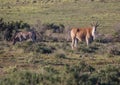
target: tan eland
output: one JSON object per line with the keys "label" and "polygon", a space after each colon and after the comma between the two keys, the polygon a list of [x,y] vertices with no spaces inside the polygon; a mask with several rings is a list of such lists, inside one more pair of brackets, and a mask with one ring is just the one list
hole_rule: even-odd
{"label": "tan eland", "polygon": [[72,28],[70,34],[71,34],[72,44],[71,45],[72,49],[76,48],[77,46],[78,40],[81,41],[86,41],[87,46],[89,46],[89,42],[90,43],[95,39],[96,35],[96,29],[99,25],[97,21],[96,24],[91,24],[92,27],[84,28]]}

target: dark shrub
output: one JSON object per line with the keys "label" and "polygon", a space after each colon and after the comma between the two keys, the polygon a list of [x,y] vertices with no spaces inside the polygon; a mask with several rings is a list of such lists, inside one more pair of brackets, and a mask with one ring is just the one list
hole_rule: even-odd
{"label": "dark shrub", "polygon": [[37,0],[33,0],[32,3],[37,3]]}
{"label": "dark shrub", "polygon": [[0,18],[0,31],[3,31],[5,26],[5,22],[4,22],[3,18]]}
{"label": "dark shrub", "polygon": [[96,40],[96,42],[103,43],[109,43],[113,41],[113,36],[111,35],[107,35],[99,34]]}
{"label": "dark shrub", "polygon": [[47,24],[43,24],[43,27],[44,25],[47,30],[52,30],[54,34],[55,33],[63,33],[64,29],[65,28],[63,24],[57,25],[53,23],[49,24],[48,22]]}
{"label": "dark shrub", "polygon": [[4,40],[10,41],[10,39],[11,41],[14,34],[14,32],[19,30],[20,29],[25,29],[25,28],[29,29],[30,28],[29,24],[25,23],[22,21],[13,21],[5,22],[2,17],[0,20],[0,32],[4,38]]}
{"label": "dark shrub", "polygon": [[40,52],[40,53],[44,54],[48,53],[47,54],[54,52],[53,51],[50,47],[41,47],[43,46],[39,47],[36,49],[36,52]]}
{"label": "dark shrub", "polygon": [[66,34],[65,32],[64,34],[65,26],[62,24],[60,24],[58,25],[54,23],[44,23],[42,24],[40,20],[37,20],[35,25],[31,26],[34,28],[35,28],[37,37],[37,41],[52,41],[56,42],[60,41],[64,41],[66,37],[65,33]]}
{"label": "dark shrub", "polygon": [[107,51],[109,55],[120,55],[120,50],[118,45],[118,47],[116,46],[110,45],[112,46],[108,46]]}

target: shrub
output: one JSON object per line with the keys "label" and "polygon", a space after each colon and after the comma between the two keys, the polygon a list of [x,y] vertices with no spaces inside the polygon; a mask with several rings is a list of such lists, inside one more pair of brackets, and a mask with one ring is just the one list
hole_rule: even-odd
{"label": "shrub", "polygon": [[53,51],[50,47],[43,47],[41,46],[37,48],[36,51],[36,52],[40,52],[40,53],[44,54],[48,53],[47,54],[54,52]]}
{"label": "shrub", "polygon": [[44,23],[42,24],[40,20],[37,20],[35,25],[34,25],[30,27],[35,28],[37,36],[37,40],[40,41],[52,41],[56,42],[60,41],[64,41],[66,37],[65,38],[66,34],[65,36],[66,33],[64,33],[65,29],[65,26],[62,24],[58,24],[58,25],[54,23]]}
{"label": "shrub", "polygon": [[93,72],[95,69],[91,66],[88,65],[83,61],[81,62],[76,66],[70,67],[69,69],[73,74],[77,76],[78,75],[79,77],[78,73],[85,72]]}
{"label": "shrub", "polygon": [[120,53],[119,46],[115,46],[111,45],[112,46],[108,46],[107,51],[108,54],[111,55],[120,55]]}
{"label": "shrub", "polygon": [[114,37],[111,35],[106,35],[108,34],[105,35],[101,34],[97,36],[99,37],[96,39],[96,42],[103,43],[109,43],[113,41]]}
{"label": "shrub", "polygon": [[66,58],[66,55],[62,53],[59,53],[55,55],[55,57],[60,58]]}
{"label": "shrub", "polygon": [[98,0],[101,2],[105,2],[105,0]]}
{"label": "shrub", "polygon": [[83,53],[94,53],[98,50],[98,46],[97,45],[93,46],[92,45],[88,47],[85,47],[84,45],[82,46],[79,48],[78,47],[78,51],[81,51]]}
{"label": "shrub", "polygon": [[41,78],[40,74],[33,73],[29,72],[25,71],[27,72],[22,71],[24,72],[15,72],[7,77],[7,76],[1,79],[0,81],[0,85],[32,85],[30,84],[34,85],[38,85],[36,84],[40,83]]}
{"label": "shrub", "polygon": [[65,28],[63,24],[55,25],[57,24],[51,23],[47,23],[42,25],[48,30],[52,30],[53,33],[63,33],[64,29]]}
{"label": "shrub", "polygon": [[69,69],[68,67],[68,69],[74,76],[74,77],[76,84],[77,85],[118,85],[120,84],[119,80],[120,76],[120,67],[110,66],[104,67],[98,71],[98,70],[93,68],[92,66],[88,65],[83,62],[81,63],[79,64],[81,65],[74,66]]}
{"label": "shrub", "polygon": [[98,72],[98,76],[99,74],[98,79],[98,80],[100,83],[100,85],[119,85],[120,84],[119,80],[120,76],[119,73],[120,75],[120,69],[119,71],[120,67],[111,66],[107,66],[107,67],[100,70],[100,72]]}
{"label": "shrub", "polygon": [[25,29],[25,28],[29,29],[30,27],[30,25],[29,24],[22,21],[9,21],[7,22],[3,20],[5,19],[1,18],[0,21],[0,34],[2,34],[1,38],[2,37],[4,37],[5,40],[10,41],[12,38],[14,34],[14,31],[16,31],[20,29]]}
{"label": "shrub", "polygon": [[32,3],[37,3],[37,0],[33,0]]}
{"label": "shrub", "polygon": [[60,74],[56,71],[56,70],[51,67],[46,67],[44,70],[44,74],[42,73],[26,71],[18,71],[12,72],[12,73],[5,76],[1,78],[0,79],[0,85],[53,85],[54,84],[55,85],[60,82],[60,79],[58,75]]}
{"label": "shrub", "polygon": [[93,85],[88,83],[90,82],[89,79],[90,73],[94,72],[95,70],[95,68],[91,67],[93,66],[88,65],[84,62],[82,62],[76,66],[74,66],[70,68],[70,72],[72,72],[74,76],[74,78],[76,82],[77,85]]}
{"label": "shrub", "polygon": [[116,26],[115,24],[115,33],[113,34],[114,38],[113,40],[116,42],[120,42],[120,24],[119,22]]}
{"label": "shrub", "polygon": [[46,67],[45,66],[45,70],[49,73],[51,73],[58,74],[59,72],[52,67],[50,66]]}

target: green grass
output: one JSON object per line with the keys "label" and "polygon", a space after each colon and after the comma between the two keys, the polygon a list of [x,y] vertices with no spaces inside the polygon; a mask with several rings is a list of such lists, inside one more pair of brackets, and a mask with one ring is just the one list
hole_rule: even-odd
{"label": "green grass", "polygon": [[[58,85],[63,84],[68,85],[66,84],[72,83],[72,85],[76,85],[77,82],[75,82],[76,76],[74,79],[74,75],[80,70],[74,70],[72,73],[70,69],[77,69],[76,66],[82,65],[83,62],[83,69],[84,68],[85,68],[85,73],[83,71],[81,76],[85,74],[87,76],[91,78],[92,75],[94,75],[95,79],[99,74],[98,72],[102,69],[106,69],[109,65],[113,67],[119,67],[120,61],[120,56],[118,55],[114,55],[110,57],[109,56],[107,53],[107,51],[105,48],[109,47],[109,45],[107,44],[102,44],[96,50],[92,47],[96,48],[96,45],[94,44],[99,44],[101,43],[95,42],[93,43],[90,48],[86,47],[85,48],[85,44],[79,44],[81,45],[77,48],[80,50],[72,51],[70,46],[67,47],[67,49],[63,48],[64,43],[62,42],[52,42],[54,43],[48,42],[50,43],[46,42],[39,42],[35,44],[30,44],[27,42],[23,42],[21,43],[17,43],[15,46],[1,43],[1,49],[3,51],[0,55],[0,68],[1,66],[0,73],[1,74],[0,81],[1,85],[5,85],[6,82],[12,83],[8,85],[18,84],[16,85],[21,85],[20,82],[24,81],[26,82],[22,82],[26,85],[28,85],[30,84],[29,80],[33,81],[32,84],[36,83],[44,85],[44,84],[53,85],[51,84]],[[95,70],[96,71],[91,74],[86,74],[86,72],[89,72],[89,69],[85,67],[84,67],[84,65],[85,64],[90,66],[90,68],[94,68]],[[48,49],[52,51],[54,52],[47,54],[48,50],[38,52],[36,49],[41,49],[39,50],[46,49],[51,48],[52,46],[52,49]],[[99,77],[97,77],[103,79],[103,76]],[[17,79],[15,82],[15,75]],[[80,80],[81,82],[82,83],[86,83],[84,82]],[[53,51],[53,46],[55,50]],[[101,50],[105,51],[103,52],[103,54]],[[32,78],[33,76],[35,77],[34,79]],[[107,78],[105,82],[107,83]],[[120,48],[119,44],[116,46],[119,46]],[[4,48],[3,50],[2,48],[3,46]],[[103,48],[101,47],[104,47],[104,50]],[[37,76],[34,75],[39,75]],[[36,79],[38,80],[33,80]],[[69,80],[72,79],[71,81]],[[92,84],[87,84],[90,85]],[[120,84],[115,84],[118,85]]]}
{"label": "green grass", "polygon": [[[91,25],[89,24],[93,21],[99,21],[101,25],[100,30],[101,30],[108,33],[108,28],[110,31],[114,31],[112,27],[120,21],[119,18],[120,18],[119,13],[120,15],[119,8],[120,10],[119,5],[120,3],[110,2],[106,3],[96,2],[86,2],[82,1],[74,2],[54,2],[49,2],[45,4],[41,2],[40,1],[36,3],[32,3],[32,1],[28,2],[30,3],[22,4],[22,1],[18,2],[20,3],[18,4],[17,5],[15,1],[9,1],[9,2],[6,0],[6,3],[4,0],[4,3],[0,5],[2,8],[0,9],[1,15],[0,13],[0,17],[4,17],[6,21],[7,20],[12,20],[16,21],[18,20],[22,20],[31,24],[37,23],[36,22],[37,20],[41,20],[42,23],[61,23],[65,25],[65,26],[76,27],[86,27]],[[9,4],[10,8],[7,7],[8,5]]]}

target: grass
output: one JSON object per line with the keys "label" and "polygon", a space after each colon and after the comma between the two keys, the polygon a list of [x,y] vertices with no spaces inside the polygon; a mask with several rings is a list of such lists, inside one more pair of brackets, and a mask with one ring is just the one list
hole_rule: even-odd
{"label": "grass", "polygon": [[[4,49],[5,52],[4,53],[0,55],[0,67],[2,67],[1,71],[2,76],[1,77],[1,81],[3,81],[2,79],[7,78],[5,79],[10,80],[7,82],[12,82],[12,84],[15,84],[20,85],[19,82],[25,81],[24,83],[27,85],[29,85],[30,84],[26,81],[30,79],[32,82],[33,85],[33,82],[37,82],[37,80],[34,80],[28,77],[30,76],[25,73],[28,72],[31,76],[35,74],[35,75],[39,75],[35,78],[38,78],[42,76],[43,80],[40,79],[41,83],[51,85],[52,84],[58,84],[56,85],[63,84],[63,83],[66,85],[68,84],[67,80],[70,83],[69,79],[73,78],[72,79],[71,83],[76,84],[73,82],[75,82],[72,74],[66,72],[70,71],[69,70],[67,71],[68,67],[73,68],[76,66],[79,66],[80,62],[84,62],[85,64],[89,65],[94,68],[98,71],[101,69],[105,68],[110,65],[113,66],[119,66],[120,57],[116,55],[113,55],[113,57],[107,57],[109,56],[105,53],[101,55],[98,52],[101,48],[92,53],[86,51],[90,49],[86,47],[84,51],[84,44],[81,44],[83,47],[82,47],[78,49],[82,49],[78,51],[63,50],[65,49],[61,47],[63,43],[62,42],[57,43],[57,41],[55,45],[55,42],[53,43],[44,43],[44,48],[47,48],[52,46],[56,46],[56,45],[57,44],[58,47],[54,47],[57,49],[52,53],[45,53],[37,52],[36,49],[39,45],[41,48],[43,42],[40,42],[36,44],[31,44],[32,51],[30,50],[26,51],[22,46],[25,46],[26,49],[30,48],[28,42],[24,42],[22,43],[18,43],[14,46],[10,45],[7,49]],[[13,78],[15,76],[19,79],[15,82]],[[68,49],[71,49],[71,47],[68,47]],[[94,42],[97,44],[100,44],[96,42]],[[2,46],[4,47],[6,44]],[[56,75],[56,71],[58,72]],[[26,77],[23,79],[21,78]],[[22,79],[23,80],[18,80],[20,79]],[[3,83],[0,84],[4,85]],[[39,83],[40,85],[40,82],[38,82]],[[47,74],[46,72],[47,70]],[[64,76],[65,74],[65,78]],[[105,49],[104,50],[105,52]]]}
{"label": "grass", "polygon": [[[8,5],[3,5],[3,9],[0,9],[1,12],[0,17],[4,17],[7,20],[13,20],[17,21],[18,20],[22,20],[29,23],[34,24],[36,23],[36,20],[41,20],[43,24],[44,23],[60,23],[65,24],[65,26],[69,25],[71,27],[75,26],[76,27],[84,27],[89,26],[92,21],[96,21],[96,20],[100,22],[101,24],[100,30],[107,32],[108,29],[112,31],[115,31],[111,28],[118,22],[119,22],[119,1],[118,3],[112,2],[105,3],[97,2],[83,2],[80,1],[76,2],[61,2],[63,3],[57,2],[50,2],[46,4],[40,2],[34,3],[28,2],[30,3],[24,4],[16,4],[15,1],[11,1],[12,2],[9,2],[11,8],[7,8]],[[7,1],[3,3],[7,3]],[[22,3],[22,2],[23,1],[19,2]],[[13,4],[11,3],[13,2]]]}
{"label": "grass", "polygon": [[[80,65],[87,66],[84,68],[86,72],[82,72],[82,73],[79,77],[83,76],[82,77],[82,78],[87,77],[91,79],[97,77],[101,79],[101,85],[104,85],[103,81],[102,83],[102,79],[104,80],[103,76],[105,76],[102,72],[107,72],[107,66],[115,67],[119,67],[120,63],[120,54],[119,56],[120,49],[119,51],[120,43],[118,42],[114,42],[104,43],[96,41],[91,44],[90,47],[86,47],[86,44],[82,43],[79,43],[78,50],[73,51],[70,46],[71,42],[50,42],[52,41],[44,42],[36,42],[38,43],[24,42],[18,43],[14,46],[10,43],[8,42],[0,41],[0,84],[2,85],[6,85],[6,83],[10,85],[28,85],[32,84],[37,85],[72,85],[78,85],[80,84],[76,84],[80,81],[82,85],[82,81],[76,79],[74,74],[80,73],[79,72],[79,70],[78,70],[71,72],[71,69],[77,69],[76,67],[82,66]],[[25,0],[28,2],[24,2],[24,0],[18,0],[20,2],[16,2],[17,0],[0,0],[0,17],[2,17],[7,21],[17,21],[22,20],[32,25],[36,24],[38,19],[39,20],[44,24],[44,23],[48,23],[63,24],[65,27],[65,29],[69,29],[72,27],[86,27],[90,26],[90,23],[94,21],[98,21],[100,23],[100,27],[98,29],[99,33],[102,34],[107,34],[114,35],[115,30],[115,26],[120,23],[120,7],[119,9],[120,2],[107,2],[105,3],[97,1],[92,2],[88,2],[79,0],[78,1],[68,0],[61,0],[57,1],[53,0],[53,2],[50,0],[40,0],[34,3],[33,4],[33,0]],[[86,67],[90,67],[95,69],[94,73],[88,74],[89,72]],[[110,73],[106,73],[106,78],[110,76],[109,74],[115,71],[111,71]],[[119,84],[112,84],[105,84],[107,85],[120,85]],[[114,51],[118,52],[118,55],[116,52],[114,55]],[[99,76],[99,71],[101,75],[101,77],[99,77]],[[88,84],[83,84],[86,85],[91,85],[90,83]],[[31,80],[33,82],[28,82]],[[83,64],[80,62],[84,62]],[[105,83],[106,83],[107,79],[106,79]],[[26,82],[21,82],[24,81]]]}

